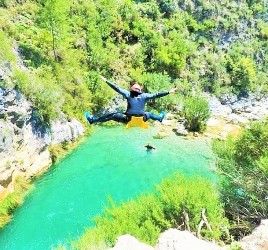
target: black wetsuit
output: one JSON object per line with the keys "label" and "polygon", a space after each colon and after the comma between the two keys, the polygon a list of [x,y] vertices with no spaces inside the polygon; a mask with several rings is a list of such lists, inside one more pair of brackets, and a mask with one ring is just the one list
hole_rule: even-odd
{"label": "black wetsuit", "polygon": [[146,144],[148,145],[143,146],[147,148],[147,150],[150,150],[155,149],[153,150],[157,149],[149,144]]}
{"label": "black wetsuit", "polygon": [[115,113],[108,114],[100,117],[93,117],[93,122],[103,122],[111,120],[114,120],[120,122],[126,123],[131,120],[131,116],[143,116],[145,121],[149,119],[151,119],[161,121],[161,116],[153,114],[154,113],[146,112],[144,111],[146,102],[148,100],[157,98],[165,96],[169,94],[169,92],[167,91],[158,92],[153,94],[147,93],[142,93],[140,94],[136,92],[123,89],[114,83],[110,81],[106,80],[106,83],[113,89],[120,94],[124,96],[127,100],[127,109],[124,114],[119,112]]}

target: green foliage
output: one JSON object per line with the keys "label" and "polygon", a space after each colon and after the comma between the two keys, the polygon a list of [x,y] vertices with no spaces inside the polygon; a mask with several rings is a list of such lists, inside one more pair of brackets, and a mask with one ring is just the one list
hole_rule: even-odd
{"label": "green foliage", "polygon": [[7,0],[0,0],[0,7],[6,7],[7,6],[6,3],[7,5]]}
{"label": "green foliage", "polygon": [[[249,167],[260,159],[260,157],[264,156],[265,153],[267,153],[268,143],[268,122],[265,122],[261,123],[256,123],[252,124],[250,129],[245,130],[244,132],[236,142],[235,145],[237,150],[235,151],[234,158],[235,162],[237,162],[240,166]],[[246,154],[244,153],[247,152]]]}
{"label": "green foliage", "polygon": [[[68,117],[80,117],[84,110],[89,109],[100,114],[113,93],[95,78],[99,73],[124,84],[133,80],[142,81],[145,75],[158,75],[158,82],[165,74],[169,80],[163,79],[164,85],[156,90],[170,89],[174,82],[179,82],[184,89],[194,87],[220,95],[232,91],[236,93],[254,90],[261,92],[268,90],[267,75],[268,65],[267,54],[267,5],[262,1],[247,1],[242,3],[227,0],[219,1],[152,0],[148,1],[84,0],[44,0],[30,1],[0,0],[0,37],[3,48],[0,53],[1,64],[8,60],[14,70],[15,84],[31,99],[38,111],[47,122],[57,117],[62,110]],[[175,109],[177,98],[172,95],[152,103],[152,108]],[[13,64],[18,63],[13,52],[13,44],[17,44],[19,53],[27,70],[28,77],[32,80],[23,80],[16,71],[23,71],[20,64],[17,69]],[[12,87],[9,80],[5,80],[5,85]],[[57,104],[52,103],[53,98],[60,100]],[[40,94],[37,90],[47,90]],[[35,87],[32,79],[37,82]]]}
{"label": "green foliage", "polygon": [[[154,93],[162,91],[169,91],[171,88],[172,84],[171,79],[167,74],[147,73],[148,74],[143,74],[142,78],[141,76],[141,81],[145,91],[149,92],[150,93]],[[175,106],[178,101],[178,96],[176,95],[169,95],[162,98],[155,99],[147,103],[149,104],[151,108],[166,110],[170,110],[171,108]]]}
{"label": "green foliage", "polygon": [[22,177],[19,176],[15,179],[14,184],[14,191],[6,196],[4,199],[0,200],[0,228],[4,227],[11,219],[11,212],[19,205],[23,202],[23,199],[31,187],[28,181],[27,181]]}
{"label": "green foliage", "polygon": [[94,113],[98,113],[98,111],[102,110],[109,101],[113,95],[112,94],[116,95],[115,94],[108,86],[107,88],[107,84],[102,81],[99,77],[99,76],[98,72],[93,71],[89,71],[87,77],[87,87],[89,88],[93,95],[91,99],[90,99],[92,104],[91,105],[91,109],[92,109]]}
{"label": "green foliage", "polygon": [[92,249],[89,247],[105,243],[110,246],[114,244],[117,237],[124,234],[130,234],[143,242],[154,245],[160,233],[161,232],[171,227],[179,227],[185,222],[183,218],[183,210],[189,214],[190,222],[190,227],[192,231],[196,231],[201,219],[201,211],[205,207],[208,220],[213,229],[212,233],[206,228],[202,229],[202,235],[207,239],[214,239],[219,240],[224,234],[222,228],[229,226],[223,216],[223,211],[216,192],[213,186],[209,180],[198,178],[189,179],[184,177],[179,174],[177,174],[172,177],[163,181],[163,183],[157,187],[157,192],[153,194],[149,194],[141,196],[136,199],[117,205],[110,199],[110,207],[105,209],[105,213],[95,218],[96,226],[88,230],[73,246],[77,249]]}
{"label": "green foliage", "polygon": [[59,161],[65,157],[77,147],[81,142],[82,139],[83,141],[83,138],[79,138],[81,139],[74,141],[76,142],[71,142],[65,141],[59,144],[49,146],[49,150],[51,155],[52,162],[54,163]]}
{"label": "green foliage", "polygon": [[230,250],[243,250],[243,249],[240,243],[235,241],[231,243],[230,248],[231,246]]}
{"label": "green foliage", "polygon": [[174,0],[162,0],[158,1],[160,11],[166,15],[167,17],[172,15],[172,14],[176,12],[176,5]]}
{"label": "green foliage", "polygon": [[70,7],[70,1],[68,0],[45,0],[42,2],[42,6],[40,9],[40,18],[38,22],[41,27],[45,27],[50,35],[49,43],[52,45],[50,45],[52,52],[53,50],[53,54],[55,61],[60,61],[61,59],[59,52],[58,52],[60,48],[59,47],[60,42],[58,40],[62,39],[62,36],[63,38],[65,32],[68,32],[68,26],[66,21],[68,12]]}
{"label": "green foliage", "polygon": [[1,30],[0,31],[0,37],[1,45],[0,58],[0,62],[1,64],[6,62],[13,63],[16,61],[14,54],[12,52],[12,43],[8,38],[5,33]]}
{"label": "green foliage", "polygon": [[260,29],[260,33],[262,37],[262,38],[267,39],[268,37],[268,23],[266,22],[260,21],[259,24]]}
{"label": "green foliage", "polygon": [[146,2],[137,7],[141,8],[140,9],[141,16],[146,18],[151,19],[155,21],[159,19],[161,16],[160,10],[159,9],[157,5],[157,3],[153,2]]}
{"label": "green foliage", "polygon": [[231,77],[232,85],[237,92],[245,92],[249,91],[250,87],[250,85],[253,81],[253,80],[256,75],[255,69],[254,68],[254,64],[252,60],[253,59],[241,57],[238,61],[230,60],[229,61],[229,68],[231,72]]}
{"label": "green foliage", "polygon": [[[267,152],[268,144],[268,121],[264,121],[262,122],[256,122],[251,124],[249,129],[244,130],[237,139],[232,139],[230,138],[225,142],[214,141],[213,146],[213,150],[216,154],[218,159],[216,165],[221,175],[221,179],[220,186],[222,199],[225,205],[225,209],[228,216],[231,219],[236,223],[235,228],[236,233],[243,233],[251,229],[247,222],[254,223],[267,215],[268,211],[268,204],[267,200],[268,194],[267,190],[268,176],[267,168],[268,156]],[[244,224],[244,228],[240,226]]]}
{"label": "green foliage", "polygon": [[[16,70],[12,76],[12,80],[15,87],[19,89],[25,94],[27,98],[31,99],[33,101],[34,105],[43,121],[47,123],[56,118],[61,109],[61,102],[60,91],[54,83],[53,81],[53,77],[46,72],[44,76],[49,78],[44,78],[38,77],[31,79],[27,72]],[[45,84],[42,84],[44,80]],[[32,76],[33,78],[33,73]]]}
{"label": "green foliage", "polygon": [[202,97],[196,96],[191,96],[193,97],[188,97],[185,99],[183,108],[182,113],[183,115],[186,119],[186,125],[185,123],[186,128],[190,130],[190,131],[201,132],[205,130],[206,126],[206,122],[209,118],[210,114],[208,103],[206,99]]}
{"label": "green foliage", "polygon": [[[16,67],[16,58],[12,50],[12,46],[11,42],[6,35],[1,29],[0,32],[0,36],[1,46],[2,48],[0,52],[0,68],[5,70],[6,69],[10,70],[11,68]],[[0,85],[1,87],[10,88],[14,87],[14,86],[10,80],[6,77],[1,77],[0,81]]]}
{"label": "green foliage", "polygon": [[[76,116],[77,117],[81,116],[82,112],[89,109],[91,94],[88,89],[85,81],[86,53],[80,48],[75,49],[72,47],[73,39],[76,39],[76,34],[70,37],[68,33],[70,30],[70,26],[66,19],[69,9],[70,3],[66,2],[62,5],[62,1],[46,1],[40,10],[37,6],[29,3],[21,5],[16,11],[22,12],[25,17],[35,19],[39,25],[28,25],[28,23],[23,24],[24,32],[22,36],[21,31],[18,33],[19,41],[19,50],[24,60],[25,65],[29,67],[29,71],[15,70],[12,77],[13,83],[17,87],[33,102],[34,106],[45,122],[49,123],[53,119],[57,118],[62,111],[70,117]],[[53,38],[55,43],[54,50],[52,48],[52,42]],[[50,24],[53,25],[54,34],[51,30]],[[42,12],[42,15],[37,14]],[[19,24],[18,27],[23,27]],[[52,38],[53,34],[56,37]]]}
{"label": "green foliage", "polygon": [[156,67],[159,71],[163,71],[164,69],[168,69],[169,73],[174,76],[177,77],[184,68],[186,64],[186,59],[188,52],[188,45],[187,47],[186,42],[181,36],[181,35],[176,32],[170,32],[169,37],[159,46],[155,52],[156,53],[155,60]]}
{"label": "green foliage", "polygon": [[202,231],[205,238],[208,239],[214,239],[219,240],[223,233],[224,226],[227,226],[226,222],[223,218],[223,211],[218,199],[218,195],[210,181],[208,180],[197,177],[188,179],[182,177],[182,176],[178,174],[173,177],[164,181],[158,189],[160,192],[161,202],[164,203],[164,207],[165,215],[170,223],[171,221],[172,227],[178,228],[183,222],[185,222],[182,216],[183,210],[188,213],[190,220],[190,229],[195,232],[200,221],[200,213],[204,207],[205,208],[207,217],[213,228],[213,232],[210,232],[207,228]]}
{"label": "green foliage", "polygon": [[250,8],[253,12],[254,14],[263,13],[265,12],[265,9],[264,2],[257,2],[257,1],[251,5]]}

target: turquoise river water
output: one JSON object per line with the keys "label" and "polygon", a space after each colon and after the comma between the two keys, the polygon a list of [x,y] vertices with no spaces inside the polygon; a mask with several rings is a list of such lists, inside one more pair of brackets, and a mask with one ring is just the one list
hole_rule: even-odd
{"label": "turquoise river water", "polygon": [[[213,174],[209,168],[212,161],[212,154],[209,146],[205,140],[186,140],[175,135],[160,139],[153,139],[153,135],[157,132],[157,128],[150,128],[146,130],[133,128],[128,130],[121,126],[115,127],[97,127],[92,135],[73,152],[60,162],[54,166],[44,175],[34,183],[35,188],[26,198],[24,204],[15,211],[13,220],[0,232],[0,250],[48,250],[61,244],[66,244],[70,241],[75,239],[83,233],[85,228],[93,225],[92,218],[96,215],[102,213],[104,206],[108,204],[106,196],[110,196],[117,202],[126,201],[152,189],[164,178],[175,172],[181,172],[188,176],[199,175],[213,179]],[[143,146],[149,142],[158,149],[152,152],[147,152]]]}

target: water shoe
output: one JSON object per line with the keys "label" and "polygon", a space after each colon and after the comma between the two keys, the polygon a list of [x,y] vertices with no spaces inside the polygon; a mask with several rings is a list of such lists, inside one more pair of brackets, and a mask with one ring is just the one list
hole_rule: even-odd
{"label": "water shoe", "polygon": [[165,111],[161,111],[160,116],[160,122],[162,122],[166,115],[166,112]]}
{"label": "water shoe", "polygon": [[84,115],[88,122],[91,124],[93,123],[93,118],[92,114],[91,116],[89,112],[85,112]]}

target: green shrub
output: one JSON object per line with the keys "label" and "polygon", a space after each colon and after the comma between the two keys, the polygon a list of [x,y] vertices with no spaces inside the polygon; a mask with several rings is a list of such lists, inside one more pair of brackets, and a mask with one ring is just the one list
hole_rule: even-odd
{"label": "green shrub", "polygon": [[170,31],[169,34],[168,38],[165,39],[158,47],[155,51],[155,67],[159,72],[163,72],[165,69],[171,76],[175,77],[178,77],[183,69],[185,68],[186,64],[186,59],[192,49],[193,49],[190,42],[185,39],[179,34],[175,31]]}
{"label": "green shrub", "polygon": [[[169,91],[173,86],[171,79],[168,74],[154,73],[146,73],[148,74],[143,74],[141,81],[144,88],[144,91],[151,93],[155,93],[161,91]],[[152,108],[159,109],[157,110],[166,109],[170,109],[175,106],[178,100],[178,99],[176,95],[169,95],[164,97],[155,99],[148,102],[149,106]]]}
{"label": "green shrub", "polygon": [[183,110],[182,111],[183,115],[186,119],[186,123],[185,125],[188,130],[196,132],[201,132],[205,130],[206,126],[206,122],[209,118],[210,114],[208,103],[205,98],[196,96],[191,96],[193,97],[187,97],[185,101],[184,102]]}
{"label": "green shrub", "polygon": [[225,234],[224,231],[229,226],[223,216],[223,210],[219,200],[218,194],[210,180],[198,177],[190,178],[185,178],[179,174],[175,174],[174,176],[168,179],[164,180],[158,188],[160,192],[160,199],[164,206],[165,218],[171,223],[172,227],[177,228],[185,222],[182,216],[183,211],[187,212],[190,220],[189,223],[191,231],[196,232],[199,223],[202,209],[205,208],[207,218],[213,230],[211,233],[207,228],[202,230],[203,236],[207,239],[213,239],[218,240]]}
{"label": "green shrub", "polygon": [[227,223],[223,216],[223,211],[214,187],[209,180],[198,178],[187,179],[178,173],[172,177],[163,181],[163,183],[157,187],[157,192],[153,194],[149,194],[141,196],[135,200],[131,200],[127,202],[116,205],[110,198],[110,207],[105,209],[105,213],[95,218],[96,227],[87,229],[86,233],[76,242],[72,245],[77,249],[92,249],[91,246],[95,247],[104,243],[110,246],[114,244],[117,237],[124,234],[129,234],[148,244],[155,245],[160,233],[171,227],[179,228],[185,221],[183,218],[183,211],[188,213],[190,220],[190,230],[196,232],[201,219],[201,213],[202,209],[206,209],[206,216],[212,228],[212,232],[206,228],[202,229],[201,234],[207,239],[212,239],[219,240],[224,234],[223,228],[228,228]]}
{"label": "green shrub", "polygon": [[0,0],[0,7],[7,7],[7,0]]}
{"label": "green shrub", "polygon": [[231,243],[230,248],[231,246],[230,250],[243,250],[243,249],[240,243],[235,241]]}
{"label": "green shrub", "polygon": [[238,59],[229,60],[229,66],[231,73],[231,77],[232,81],[231,83],[234,88],[234,90],[238,93],[246,91],[246,92],[249,91],[250,86],[253,81],[256,74],[254,67],[254,63],[252,59],[244,57]]}
{"label": "green shrub", "polygon": [[261,31],[260,32],[261,36],[265,39],[267,39],[268,37],[268,23],[262,22],[260,22],[259,26]]}
{"label": "green shrub", "polygon": [[268,93],[268,73],[266,72],[259,71],[254,79],[254,80],[251,85],[251,91],[260,95],[261,97],[264,94]]}
{"label": "green shrub", "polygon": [[21,204],[22,204],[24,196],[25,196],[31,187],[31,186],[28,181],[27,181],[22,177],[18,176],[15,180],[14,185],[14,190],[13,192],[9,194],[2,200],[0,200],[0,228],[4,227],[11,219],[11,214],[14,209]]}
{"label": "green shrub", "polygon": [[224,203],[227,216],[235,223],[234,228],[235,234],[243,234],[250,231],[251,227],[249,223],[257,223],[261,218],[265,218],[268,213],[268,203],[267,199],[268,195],[268,174],[267,170],[268,156],[267,150],[268,146],[268,121],[252,123],[249,129],[245,129],[238,138],[235,139],[229,138],[226,142],[214,141],[213,146],[213,150],[217,156],[217,160],[216,165],[221,177],[219,186],[223,203]]}
{"label": "green shrub", "polygon": [[14,54],[12,50],[12,43],[8,38],[6,34],[1,30],[0,31],[0,39],[1,43],[0,60],[1,65],[4,62],[15,63],[16,61],[15,55]]}

